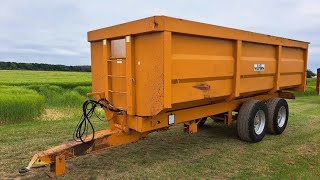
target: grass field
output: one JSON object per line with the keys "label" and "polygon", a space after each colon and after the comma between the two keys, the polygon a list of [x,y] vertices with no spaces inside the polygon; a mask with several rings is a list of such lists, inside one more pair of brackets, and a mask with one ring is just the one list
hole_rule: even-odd
{"label": "grass field", "polygon": [[84,100],[86,93],[91,91],[91,74],[87,72],[69,72],[35,71],[18,71],[0,70],[0,125],[21,122],[27,120],[38,118],[41,114],[45,113],[44,106],[46,109],[55,108],[59,108],[80,107]]}
{"label": "grass field", "polygon": [[55,85],[67,88],[72,88],[78,86],[90,86],[91,84],[91,73],[85,72],[73,72],[51,71],[27,71],[21,70],[17,71],[7,70],[0,70],[0,84],[3,85],[28,85],[26,86],[35,85],[42,85],[44,84]]}
{"label": "grass field", "polygon": [[26,119],[31,119],[35,117],[38,117],[42,112],[44,108],[45,101],[44,97],[37,93],[36,91],[29,89],[19,87],[11,86],[0,86],[0,118],[1,122],[13,121],[14,122],[21,121],[21,119],[28,120]]}
{"label": "grass field", "polygon": [[[79,177],[86,179],[196,179],[294,179],[319,179],[320,175],[320,97],[312,93],[314,80],[309,80],[307,96],[298,93],[298,99],[289,101],[290,113],[289,123],[285,132],[281,136],[268,135],[261,143],[251,144],[240,141],[237,136],[235,126],[228,127],[212,122],[207,122],[201,131],[194,135],[184,134],[182,126],[175,126],[166,131],[152,133],[148,138],[138,142],[98,153],[80,157],[67,161],[67,174],[59,179],[79,179]],[[72,134],[81,112],[78,105],[68,105],[68,103],[61,103],[50,96],[54,92],[58,95],[69,94],[76,94],[75,98],[69,100],[84,100],[84,92],[91,89],[85,82],[72,86],[62,86],[58,84],[37,83],[35,79],[31,86],[21,80],[22,88],[29,90],[43,97],[45,101],[42,114],[31,121],[25,121],[0,125],[0,179],[7,178],[45,179],[48,168],[34,169],[23,177],[17,173],[19,169],[27,164],[33,154],[72,139]],[[94,119],[94,123],[99,130],[108,126],[103,122]],[[10,84],[15,87],[18,84]],[[73,95],[65,95],[69,98]],[[76,76],[75,72],[72,77]]]}

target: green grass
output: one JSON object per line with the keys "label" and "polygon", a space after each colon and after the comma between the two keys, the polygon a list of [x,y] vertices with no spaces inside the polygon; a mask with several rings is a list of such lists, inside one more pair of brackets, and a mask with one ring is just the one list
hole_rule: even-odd
{"label": "green grass", "polygon": [[48,71],[34,71],[12,70],[0,70],[0,84],[3,85],[45,85],[43,84],[55,85],[60,86],[64,88],[73,88],[77,86],[90,86],[91,84],[91,73],[89,72],[70,72]]}
{"label": "green grass", "polygon": [[316,78],[308,78],[307,80],[306,91],[304,92],[295,92],[296,96],[300,97],[303,96],[313,96],[317,95],[317,93],[315,89],[316,85]]}
{"label": "green grass", "polygon": [[[45,97],[46,101],[46,105],[49,107],[81,107],[82,104],[85,99],[85,93],[83,93],[86,89],[89,92],[91,92],[91,88],[82,88],[82,95],[81,96],[79,92],[78,89],[79,86],[74,89],[66,89],[59,86],[53,85],[38,85],[34,86],[28,87],[35,90],[40,94]],[[83,87],[87,87],[85,86],[80,86]]]}
{"label": "green grass", "polygon": [[85,99],[86,93],[91,92],[91,77],[90,73],[84,72],[62,72],[34,71],[0,70],[0,122],[1,124],[27,120],[33,120],[39,117],[43,111],[44,108],[62,108],[75,107],[80,108]]}
{"label": "green grass", "polygon": [[86,96],[86,95],[88,92],[92,92],[92,87],[90,86],[78,86],[73,89],[81,95]]}
{"label": "green grass", "polygon": [[0,124],[9,123],[13,123],[20,122],[24,120],[29,120],[39,116],[43,112],[45,104],[44,98],[35,91],[21,87],[4,86],[0,86]]}
{"label": "green grass", "polygon": [[[289,101],[290,111],[290,117],[288,127],[282,135],[267,135],[264,140],[259,143],[253,144],[246,143],[238,139],[235,126],[228,127],[212,122],[207,122],[204,127],[196,135],[190,135],[183,133],[183,126],[172,127],[167,131],[154,132],[147,138],[136,143],[126,145],[97,153],[76,158],[67,162],[67,174],[59,179],[76,179],[81,176],[87,179],[201,179],[317,179],[320,175],[320,96],[308,96]],[[27,164],[33,154],[72,139],[72,135],[80,110],[70,108],[61,113],[70,114],[72,116],[53,121],[44,119],[5,126],[0,126],[0,140],[1,144],[0,153],[0,177],[6,177],[10,178],[21,177],[17,172],[18,169]],[[33,179],[45,179],[48,168],[33,169],[28,175],[22,177]],[[100,128],[105,128],[106,124],[97,120],[93,122]]]}

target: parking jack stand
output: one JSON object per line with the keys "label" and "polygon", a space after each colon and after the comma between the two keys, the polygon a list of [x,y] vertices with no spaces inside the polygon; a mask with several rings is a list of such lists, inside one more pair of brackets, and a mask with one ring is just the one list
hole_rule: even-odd
{"label": "parking jack stand", "polygon": [[61,175],[65,174],[66,171],[65,156],[64,154],[60,154],[62,155],[57,155],[55,158],[55,162],[51,163],[50,166],[50,171],[48,175],[51,177],[61,176]]}
{"label": "parking jack stand", "polygon": [[191,134],[193,134],[197,133],[198,127],[198,122],[200,122],[200,119],[197,123],[196,121],[191,121],[184,124],[184,132]]}

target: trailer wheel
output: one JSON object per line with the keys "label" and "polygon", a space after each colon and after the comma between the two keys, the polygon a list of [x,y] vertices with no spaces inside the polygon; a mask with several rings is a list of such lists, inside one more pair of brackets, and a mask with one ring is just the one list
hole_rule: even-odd
{"label": "trailer wheel", "polygon": [[242,140],[254,143],[257,142],[261,141],[264,137],[266,133],[266,123],[268,120],[268,112],[266,104],[264,102],[255,100],[251,100],[246,102],[241,106],[238,116],[237,121],[237,129],[238,135]]}
{"label": "trailer wheel", "polygon": [[198,124],[198,128],[201,128],[203,126],[207,119],[207,117],[203,117],[205,118],[202,118]]}
{"label": "trailer wheel", "polygon": [[285,99],[277,98],[273,98],[269,100],[268,100],[267,104],[269,117],[270,117],[268,121],[267,122],[267,132],[271,134],[282,134],[285,129],[287,125],[289,113],[289,110],[287,101]]}

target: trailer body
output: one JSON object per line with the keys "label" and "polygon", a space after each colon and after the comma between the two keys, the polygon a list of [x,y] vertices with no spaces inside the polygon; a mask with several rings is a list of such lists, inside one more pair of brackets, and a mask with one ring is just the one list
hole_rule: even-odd
{"label": "trailer body", "polygon": [[[129,117],[128,128],[144,132],[170,125],[168,117],[155,126],[149,122],[151,117],[172,114],[177,110],[201,106],[261,95],[267,95],[285,90],[304,91],[306,86],[306,71],[308,48],[308,43],[304,42],[228,28],[168,17],[162,16],[156,16],[148,18],[88,32],[88,40],[91,44],[92,84],[94,92],[103,92],[106,98],[112,102],[117,107],[124,109]],[[182,122],[178,118],[174,121]],[[204,118],[209,114],[203,114]]]}

